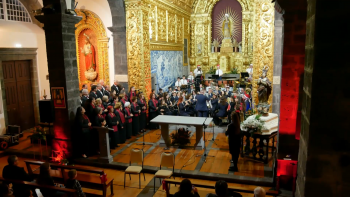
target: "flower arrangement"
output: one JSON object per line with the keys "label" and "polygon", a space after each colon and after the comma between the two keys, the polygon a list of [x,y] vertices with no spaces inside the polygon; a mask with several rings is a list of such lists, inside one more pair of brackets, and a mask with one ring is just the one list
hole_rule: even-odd
{"label": "flower arrangement", "polygon": [[180,147],[185,146],[185,145],[190,143],[190,140],[189,140],[191,132],[187,129],[185,131],[185,128],[179,128],[177,132],[171,134],[172,144],[173,145],[179,145]]}
{"label": "flower arrangement", "polygon": [[37,125],[34,129],[34,131],[32,135],[30,136],[28,137],[30,137],[32,141],[37,140],[46,140],[46,133],[42,127],[38,126]]}
{"label": "flower arrangement", "polygon": [[216,69],[214,67],[210,67],[209,71],[206,73],[211,74],[215,74],[216,73]]}
{"label": "flower arrangement", "polygon": [[238,74],[238,72],[237,68],[232,68],[230,72],[230,74]]}
{"label": "flower arrangement", "polygon": [[258,131],[260,131],[264,129],[266,129],[264,121],[260,120],[261,115],[254,115],[250,116],[244,121],[243,122],[241,126],[242,126],[242,128],[247,130],[251,133]]}

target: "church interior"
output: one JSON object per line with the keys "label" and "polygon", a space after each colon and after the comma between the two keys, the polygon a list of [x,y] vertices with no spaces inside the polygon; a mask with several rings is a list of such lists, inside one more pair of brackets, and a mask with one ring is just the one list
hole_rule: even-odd
{"label": "church interior", "polygon": [[347,62],[350,29],[347,11],[350,5],[348,0],[103,0],[0,0],[0,167],[0,193],[4,196],[122,196],[139,197],[198,196],[221,197],[234,196],[253,197],[276,196],[286,197],[349,196],[350,184],[350,142],[349,129],[350,93],[347,78],[350,74]]}

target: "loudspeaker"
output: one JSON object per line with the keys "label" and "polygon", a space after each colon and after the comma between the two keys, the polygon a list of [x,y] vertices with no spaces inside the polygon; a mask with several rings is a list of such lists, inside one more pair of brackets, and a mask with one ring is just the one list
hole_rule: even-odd
{"label": "loudspeaker", "polygon": [[53,123],[54,121],[54,108],[53,101],[49,99],[45,99],[47,100],[40,100],[39,102],[39,106],[40,122],[45,123]]}

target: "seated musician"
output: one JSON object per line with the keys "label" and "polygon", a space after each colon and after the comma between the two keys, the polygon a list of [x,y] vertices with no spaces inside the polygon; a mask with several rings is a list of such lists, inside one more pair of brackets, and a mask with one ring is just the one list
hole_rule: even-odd
{"label": "seated musician", "polygon": [[187,113],[186,108],[189,104],[186,100],[185,102],[181,96],[178,101],[179,113],[180,116],[191,116]]}
{"label": "seated musician", "polygon": [[219,99],[218,101],[218,96],[215,94],[214,93],[210,101],[211,106],[210,113],[213,118],[216,112],[215,112],[217,109],[218,103]]}
{"label": "seated musician", "polygon": [[227,97],[231,97],[232,93],[232,91],[230,91],[230,86],[226,86],[226,95]]}
{"label": "seated musician", "polygon": [[209,87],[207,95],[207,96],[210,100],[213,96],[212,90],[211,87]]}
{"label": "seated musician", "polygon": [[215,114],[213,119],[215,124],[221,126],[222,124],[222,123],[221,119],[218,118],[222,117],[226,117],[227,115],[228,104],[226,100],[226,97],[222,97],[220,100],[219,104],[217,106],[218,112]]}
{"label": "seated musician", "polygon": [[192,72],[191,71],[188,77],[189,82],[193,82],[194,81],[194,77]]}
{"label": "seated musician", "polygon": [[192,94],[195,90],[193,85],[190,85],[190,87],[188,91],[188,93]]}
{"label": "seated musician", "polygon": [[179,92],[181,91],[181,86],[180,86],[176,88],[176,91]]}
{"label": "seated musician", "polygon": [[201,83],[199,87],[200,89],[201,92],[202,90],[205,91],[205,89]]}
{"label": "seated musician", "polygon": [[161,104],[159,108],[160,110],[160,114],[163,115],[174,115],[173,112],[173,110],[172,112],[165,101],[164,99],[163,101],[162,99]]}
{"label": "seated musician", "polygon": [[214,92],[216,94],[220,95],[221,93],[221,91],[218,86],[216,86]]}
{"label": "seated musician", "polygon": [[221,91],[219,95],[218,96],[219,98],[223,98],[223,97],[227,98],[226,91]]}
{"label": "seated musician", "polygon": [[181,82],[182,85],[187,85],[188,83],[185,75],[183,75],[183,76],[180,82]]}
{"label": "seated musician", "polygon": [[158,97],[158,99],[163,97],[163,93],[164,95],[162,88],[159,88]]}
{"label": "seated musician", "polygon": [[176,92],[172,92],[172,95],[170,99],[173,104],[177,103],[177,102],[179,98],[177,97],[177,93]]}
{"label": "seated musician", "polygon": [[181,91],[177,91],[177,96],[179,100],[180,98],[181,96],[182,98],[182,92]]}
{"label": "seated musician", "polygon": [[171,94],[172,92],[172,87],[170,87],[172,86],[168,87],[168,94]]}
{"label": "seated musician", "polygon": [[175,86],[176,88],[181,87],[182,84],[181,81],[180,77],[178,77],[176,83],[175,81]]}
{"label": "seated musician", "polygon": [[186,107],[186,111],[190,116],[194,116],[196,114],[195,109],[195,103],[192,103],[193,99],[192,95],[188,94],[190,95],[187,95],[186,99],[186,103],[187,101],[189,105],[186,106],[185,109]]}

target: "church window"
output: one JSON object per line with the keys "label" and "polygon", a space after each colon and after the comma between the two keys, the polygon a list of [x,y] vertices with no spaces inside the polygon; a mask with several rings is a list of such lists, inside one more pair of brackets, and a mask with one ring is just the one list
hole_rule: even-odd
{"label": "church window", "polygon": [[19,0],[0,0],[0,19],[11,21],[29,22],[30,23],[32,22],[31,18],[27,10]]}

